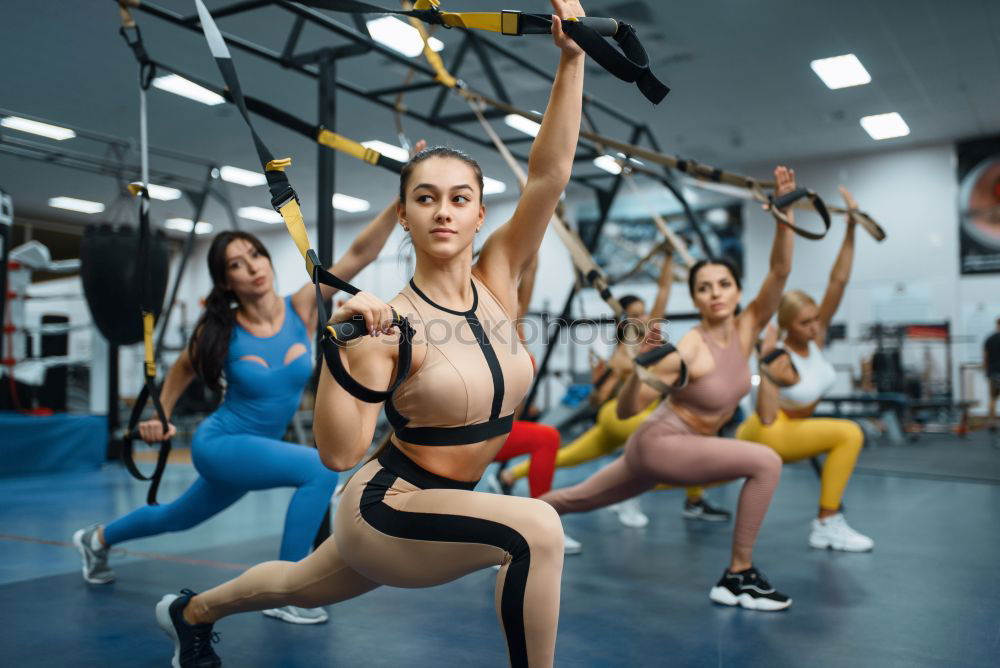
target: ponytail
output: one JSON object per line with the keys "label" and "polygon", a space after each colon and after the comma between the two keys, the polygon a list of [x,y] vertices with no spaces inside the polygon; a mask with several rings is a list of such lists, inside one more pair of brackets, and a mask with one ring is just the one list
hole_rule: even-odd
{"label": "ponytail", "polygon": [[187,351],[193,367],[199,378],[213,391],[221,392],[221,380],[230,340],[235,323],[235,309],[232,305],[236,295],[215,284],[205,301],[205,309],[198,321],[194,334],[189,341]]}

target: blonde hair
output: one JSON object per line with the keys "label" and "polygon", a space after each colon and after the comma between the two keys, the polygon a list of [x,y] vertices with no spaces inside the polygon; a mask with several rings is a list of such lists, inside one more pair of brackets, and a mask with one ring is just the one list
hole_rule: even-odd
{"label": "blonde hair", "polygon": [[779,338],[783,339],[785,335],[801,309],[807,305],[818,306],[813,298],[806,293],[800,290],[792,290],[782,295],[777,311],[777,317],[779,328]]}

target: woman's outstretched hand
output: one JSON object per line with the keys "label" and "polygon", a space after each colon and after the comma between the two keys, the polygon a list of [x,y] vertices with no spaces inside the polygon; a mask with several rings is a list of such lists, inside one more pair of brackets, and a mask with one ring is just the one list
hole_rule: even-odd
{"label": "woman's outstretched hand", "polygon": [[552,32],[554,44],[567,56],[579,56],[584,53],[580,46],[562,30],[562,19],[582,17],[586,16],[579,0],[550,0],[555,13],[552,19]]}

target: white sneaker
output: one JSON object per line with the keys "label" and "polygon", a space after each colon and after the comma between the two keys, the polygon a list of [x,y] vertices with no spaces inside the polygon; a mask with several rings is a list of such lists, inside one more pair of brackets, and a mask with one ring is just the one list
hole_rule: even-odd
{"label": "white sneaker", "polygon": [[287,622],[297,624],[316,624],[325,623],[328,619],[328,613],[322,608],[303,608],[289,605],[283,607],[263,610],[262,614]]}
{"label": "white sneaker", "polygon": [[809,545],[814,548],[821,549],[828,549],[853,552],[863,552],[872,551],[875,542],[870,538],[852,529],[847,523],[843,515],[839,513],[823,520],[814,519],[812,523],[812,529],[809,539]]}
{"label": "white sneaker", "polygon": [[639,497],[633,497],[617,504],[610,506],[609,509],[617,513],[620,522],[625,526],[632,528],[642,528],[648,525],[649,521],[649,517],[642,512]]}
{"label": "white sneaker", "polygon": [[582,552],[582,544],[564,533],[564,554],[568,555],[579,554]]}

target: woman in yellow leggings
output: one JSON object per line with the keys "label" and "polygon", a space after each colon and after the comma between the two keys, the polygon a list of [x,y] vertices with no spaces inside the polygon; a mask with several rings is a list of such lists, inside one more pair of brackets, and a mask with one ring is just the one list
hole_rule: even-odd
{"label": "woman in yellow leggings", "polygon": [[[659,404],[659,399],[636,415],[624,420],[617,418],[617,393],[632,372],[633,365],[624,348],[624,322],[619,324],[616,333],[618,343],[607,366],[601,361],[594,368],[595,389],[590,398],[592,405],[600,406],[595,425],[571,443],[558,450],[555,464],[557,468],[574,467],[614,453],[623,447],[628,438]],[[633,295],[626,295],[620,299],[627,321],[648,321],[653,313],[661,318],[665,311],[673,281],[672,255],[666,253],[658,281],[658,291],[652,310],[647,313],[643,300]],[[687,491],[684,513],[685,518],[709,521],[729,521],[730,512],[711,506],[704,498],[702,487],[690,487]],[[645,526],[648,520],[638,507],[638,497],[617,507],[622,524],[635,527]],[[506,486],[529,474],[529,462],[525,461],[502,472],[499,477]]]}
{"label": "woman in yellow leggings", "polygon": [[[777,312],[779,326],[785,332],[782,349],[777,347],[779,335],[773,326],[769,327],[762,346],[761,381],[758,391],[757,410],[738,429],[736,438],[768,445],[787,463],[826,454],[822,472],[818,517],[813,521],[809,542],[812,547],[858,552],[870,551],[875,543],[849,526],[840,510],[842,497],[863,444],[863,431],[852,420],[811,417],[817,404],[833,385],[836,371],[823,356],[819,342],[825,341],[827,329],[840,303],[850,274],[854,250],[855,220],[849,215],[845,238],[833,268],[826,292],[819,306],[803,291],[790,291],[783,296]],[[841,189],[850,210],[857,206],[847,189]]]}

